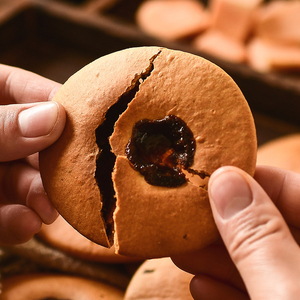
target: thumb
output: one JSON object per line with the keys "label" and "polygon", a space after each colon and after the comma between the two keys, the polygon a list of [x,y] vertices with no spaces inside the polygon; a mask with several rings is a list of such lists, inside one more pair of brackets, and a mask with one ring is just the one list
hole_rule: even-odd
{"label": "thumb", "polygon": [[0,162],[9,161],[19,159],[42,150],[54,142],[59,137],[63,130],[65,123],[65,111],[61,105],[52,101],[45,102],[26,104],[16,104],[0,106]]}
{"label": "thumb", "polygon": [[300,286],[298,282],[300,275],[300,251],[298,246],[294,240],[283,218],[271,200],[255,180],[243,171],[234,167],[223,167],[216,171],[211,177],[209,183],[209,195],[215,221],[225,244],[232,259],[239,271],[244,281],[251,299],[298,299],[300,294]]}

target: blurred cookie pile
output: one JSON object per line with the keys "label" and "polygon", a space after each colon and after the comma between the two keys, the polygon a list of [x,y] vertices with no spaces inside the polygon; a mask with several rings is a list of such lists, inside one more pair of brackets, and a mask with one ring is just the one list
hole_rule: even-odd
{"label": "blurred cookie pile", "polygon": [[299,70],[300,66],[300,2],[296,0],[276,0],[265,2],[261,0],[209,0],[206,6],[200,0],[146,0],[141,3],[136,14],[136,22],[145,33],[163,40],[174,41],[185,41],[191,44],[195,49],[230,62],[247,64],[254,69],[260,72],[265,72],[287,70]]}
{"label": "blurred cookie pile", "polygon": [[189,290],[189,285],[192,275],[181,270],[174,265],[170,258],[147,260],[126,257],[115,254],[113,249],[107,249],[92,242],[81,235],[66,222],[63,218],[59,217],[52,225],[43,225],[39,234],[27,243],[20,245],[0,247],[0,300],[60,299],[81,300],[85,299],[122,300],[147,299],[151,298],[156,299],[192,300]]}
{"label": "blurred cookie pile", "polygon": [[141,259],[134,259],[115,255],[112,249],[108,249],[93,243],[81,235],[66,222],[63,218],[59,217],[52,225],[43,225],[39,234],[25,244],[10,246],[4,246],[0,247],[1,300],[31,299],[110,299],[114,300],[123,299],[124,292],[131,278],[132,274],[142,261]]}
{"label": "blurred cookie pile", "polygon": [[273,139],[262,145],[258,148],[257,157],[257,165],[267,165],[276,167],[288,170],[295,172],[300,173],[300,163],[299,159],[300,149],[300,133],[297,132],[292,134],[284,135],[275,139]]}

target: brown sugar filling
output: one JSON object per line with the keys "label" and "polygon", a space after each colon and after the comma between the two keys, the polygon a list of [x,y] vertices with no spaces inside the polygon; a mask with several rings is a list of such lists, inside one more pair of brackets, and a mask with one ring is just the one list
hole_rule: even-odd
{"label": "brown sugar filling", "polygon": [[188,169],[193,163],[196,144],[192,133],[185,122],[175,115],[170,115],[160,120],[141,120],[135,124],[131,137],[126,147],[125,153],[133,168],[141,173],[149,184],[157,186],[172,187],[180,186],[188,181],[181,169]]}
{"label": "brown sugar filling", "polygon": [[147,119],[141,120],[135,124],[132,131],[132,135],[126,147],[125,153],[133,169],[141,173],[144,177],[147,183],[155,186],[172,187],[178,187],[188,182],[196,185],[206,190],[208,178],[211,176],[205,171],[198,171],[190,168],[193,164],[196,147],[196,143],[192,132],[184,121],[178,117],[173,115],[169,115],[160,120],[149,120]]}

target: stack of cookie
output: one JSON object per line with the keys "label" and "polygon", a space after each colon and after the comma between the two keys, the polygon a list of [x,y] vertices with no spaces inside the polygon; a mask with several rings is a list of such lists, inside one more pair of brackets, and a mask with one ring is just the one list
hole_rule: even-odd
{"label": "stack of cookie", "polygon": [[29,299],[107,299],[116,300],[123,299],[124,293],[134,271],[140,264],[142,260],[138,258],[130,258],[114,254],[113,250],[98,245],[85,238],[73,228],[60,216],[52,225],[44,225],[38,235],[28,242],[24,244],[15,246],[3,246],[0,253],[1,281],[1,299],[6,300]]}
{"label": "stack of cookie", "polygon": [[218,58],[235,63],[245,63],[260,72],[266,72],[282,70],[300,70],[300,49],[299,45],[300,37],[300,2],[296,0],[289,1],[281,0],[274,1],[252,0],[243,1],[227,0],[209,0],[207,6],[203,5],[201,1],[195,0],[159,0],[147,1],[142,2],[136,14],[136,22],[145,33],[164,40],[179,41],[185,41],[201,52],[206,53]]}
{"label": "stack of cookie", "polygon": [[50,299],[75,299],[128,300],[157,298],[155,299],[193,300],[188,287],[193,276],[176,267],[170,258],[151,259],[144,261],[138,258],[132,258],[116,255],[112,249],[108,249],[98,245],[85,238],[70,226],[63,218],[59,217],[52,225],[44,225],[38,235],[32,240],[26,244],[19,246],[3,247],[1,254],[1,271],[3,275],[1,300]]}

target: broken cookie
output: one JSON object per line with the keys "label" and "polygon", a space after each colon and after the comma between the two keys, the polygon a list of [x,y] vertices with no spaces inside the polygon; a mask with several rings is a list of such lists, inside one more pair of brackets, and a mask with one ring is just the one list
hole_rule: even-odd
{"label": "broken cookie", "polygon": [[61,138],[54,144],[40,153],[40,170],[46,192],[61,215],[75,228],[86,237],[106,247],[114,246],[118,254],[148,258],[176,255],[197,250],[215,241],[218,235],[209,204],[207,189],[207,181],[214,170],[225,165],[234,165],[253,175],[256,162],[256,137],[254,121],[246,100],[234,81],[220,68],[201,57],[183,52],[156,47],[142,47],[127,49],[102,57],[81,69],[66,82],[53,99],[65,107],[67,114],[67,124]]}

